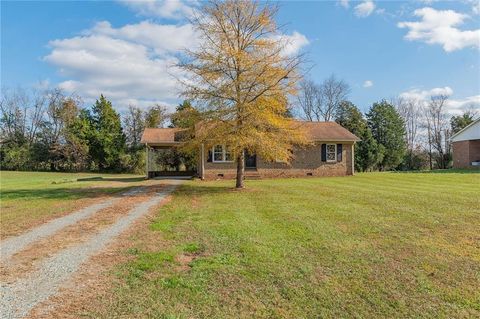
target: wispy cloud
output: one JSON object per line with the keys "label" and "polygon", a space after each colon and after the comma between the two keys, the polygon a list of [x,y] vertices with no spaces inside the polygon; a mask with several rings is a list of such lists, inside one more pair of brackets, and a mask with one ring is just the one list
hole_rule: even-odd
{"label": "wispy cloud", "polygon": [[373,85],[373,81],[369,80],[367,80],[363,83],[363,87],[366,88],[368,88],[373,87],[374,83]]}
{"label": "wispy cloud", "polygon": [[173,19],[181,19],[191,15],[193,11],[193,7],[196,5],[196,1],[170,0],[117,0],[121,3],[128,7],[139,15],[149,17],[157,17]]}
{"label": "wispy cloud", "polygon": [[366,0],[364,1],[356,6],[355,5],[354,11],[355,9],[355,15],[359,17],[366,17],[372,14],[374,11],[376,7],[375,3],[371,0]]}
{"label": "wispy cloud", "polygon": [[282,54],[287,55],[293,55],[299,52],[303,47],[307,46],[310,42],[305,35],[302,34],[296,31],[295,31],[290,35],[286,35],[288,34],[278,36],[279,39],[280,37],[285,44],[283,48]]}
{"label": "wispy cloud", "polygon": [[339,0],[338,3],[343,7],[347,9],[348,9],[350,5],[349,4],[349,0]]}
{"label": "wispy cloud", "polygon": [[457,115],[461,114],[464,110],[469,109],[474,109],[480,111],[480,95],[476,95],[467,97],[462,99],[456,99],[452,98],[454,92],[452,88],[447,86],[443,87],[433,88],[429,90],[414,89],[401,93],[400,97],[408,99],[413,99],[424,103],[428,103],[432,97],[440,95],[445,95],[449,97],[446,103],[446,111],[451,115]]}
{"label": "wispy cloud", "polygon": [[480,29],[470,30],[462,30],[458,28],[470,16],[451,10],[438,10],[428,7],[414,10],[414,15],[420,18],[420,21],[412,22],[402,22],[398,23],[398,27],[408,29],[408,33],[405,35],[405,39],[412,41],[421,41],[430,44],[436,44],[441,45],[446,52],[450,52],[468,47],[480,47]]}

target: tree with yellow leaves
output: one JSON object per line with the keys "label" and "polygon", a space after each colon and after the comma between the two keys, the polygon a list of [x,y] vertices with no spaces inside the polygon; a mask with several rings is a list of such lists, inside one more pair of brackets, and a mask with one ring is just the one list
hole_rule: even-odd
{"label": "tree with yellow leaves", "polygon": [[245,151],[251,154],[257,154],[265,160],[290,161],[292,146],[305,143],[304,132],[287,116],[288,96],[296,93],[301,56],[287,55],[285,51],[288,41],[280,32],[274,20],[278,7],[253,1],[231,0],[213,0],[204,4],[194,15],[192,23],[200,37],[199,45],[196,49],[188,50],[186,59],[179,66],[187,73],[187,78],[182,81],[185,97],[197,102],[203,112],[204,118],[195,131],[195,138],[191,141],[190,146],[225,144],[234,156],[237,165],[236,188],[244,188]]}

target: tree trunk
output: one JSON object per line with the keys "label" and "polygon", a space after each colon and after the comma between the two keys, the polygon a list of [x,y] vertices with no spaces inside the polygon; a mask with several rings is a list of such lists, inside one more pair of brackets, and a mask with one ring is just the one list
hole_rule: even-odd
{"label": "tree trunk", "polygon": [[237,167],[236,184],[236,188],[239,189],[244,188],[244,179],[245,163],[245,159],[244,155],[245,153],[243,150],[237,157]]}

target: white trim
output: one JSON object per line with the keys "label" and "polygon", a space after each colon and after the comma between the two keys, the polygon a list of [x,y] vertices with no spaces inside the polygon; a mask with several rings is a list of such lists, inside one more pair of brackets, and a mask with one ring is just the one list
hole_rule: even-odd
{"label": "white trim", "polygon": [[462,133],[466,130],[470,128],[470,127],[474,125],[478,122],[480,121],[480,116],[479,118],[475,120],[471,123],[456,133],[451,136],[450,139],[452,140],[457,136]]}
{"label": "white trim", "polygon": [[146,149],[146,179],[149,179],[149,148],[148,143],[145,143]]}
{"label": "white trim", "polygon": [[[331,144],[326,144],[326,162],[328,163],[332,163],[337,162],[337,144],[335,144],[329,143]],[[333,145],[335,150],[334,152],[335,158],[336,159],[330,160],[328,158],[328,147]]]}
{"label": "white trim", "polygon": [[[217,144],[212,147],[212,163],[231,163],[234,161],[232,160],[226,160],[226,145],[222,144]],[[222,160],[215,160],[215,147],[217,146],[221,146],[222,148]],[[230,152],[230,156],[232,155]]]}

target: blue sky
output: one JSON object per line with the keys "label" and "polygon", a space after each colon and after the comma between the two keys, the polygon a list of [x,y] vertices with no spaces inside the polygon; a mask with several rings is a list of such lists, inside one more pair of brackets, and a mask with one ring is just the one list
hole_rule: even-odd
{"label": "blue sky", "polygon": [[[480,109],[480,7],[476,1],[358,1],[338,1],[282,1],[277,21],[285,25],[284,32],[292,42],[292,50],[306,53],[313,66],[308,76],[319,82],[333,73],[351,85],[350,99],[365,112],[373,102],[401,95],[426,100],[431,94],[442,93],[450,95],[450,111],[456,114],[469,105]],[[131,103],[143,106],[158,102],[171,106],[178,102],[177,93],[178,86],[171,75],[178,71],[171,67],[182,48],[195,42],[195,35],[185,18],[198,3],[174,1],[55,1],[47,2],[1,1],[1,82],[4,87],[37,87],[58,86],[81,95],[87,105],[102,92],[121,110]]]}

